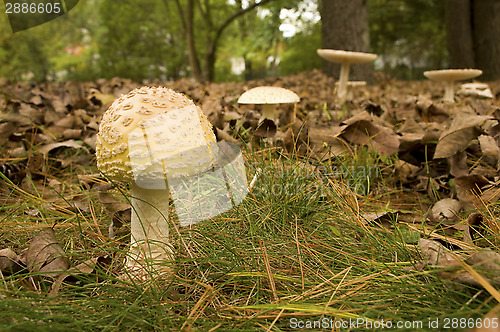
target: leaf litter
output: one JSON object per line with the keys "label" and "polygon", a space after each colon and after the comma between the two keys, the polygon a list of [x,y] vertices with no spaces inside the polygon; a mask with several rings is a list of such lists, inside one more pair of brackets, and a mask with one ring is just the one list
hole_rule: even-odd
{"label": "leaf litter", "polygon": [[[492,249],[499,246],[494,237],[500,230],[498,217],[490,215],[488,207],[500,200],[500,123],[499,85],[493,86],[495,99],[478,99],[471,96],[461,96],[456,104],[444,104],[434,98],[439,85],[426,81],[397,83],[385,80],[355,92],[353,100],[340,105],[333,91],[334,81],[317,70],[292,76],[238,83],[203,84],[188,80],[169,82],[152,81],[149,85],[163,85],[185,94],[201,107],[216,129],[218,139],[256,147],[265,142],[306,159],[310,163],[333,162],[341,155],[354,155],[361,145],[379,154],[378,165],[391,186],[403,192],[411,192],[417,201],[427,200],[420,215],[399,210],[396,201],[374,214],[366,213],[365,219],[389,230],[397,225],[424,223],[434,228],[431,232],[416,230],[422,234],[419,244],[423,266],[439,267],[442,278],[470,285],[481,286],[469,272],[460,269],[458,255],[462,255],[467,263],[493,284],[498,284],[499,254]],[[95,213],[83,191],[90,189],[98,193],[98,200],[111,221],[107,237],[114,240],[117,236],[115,228],[121,228],[130,221],[130,205],[113,197],[112,188],[95,189],[107,181],[96,173],[94,156],[96,135],[101,116],[114,99],[141,85],[130,80],[115,78],[93,82],[42,83],[35,86],[23,83],[6,85],[0,88],[0,139],[3,143],[0,158],[0,199],[3,206],[22,196],[33,195],[46,203],[65,207],[61,213],[67,217],[79,215],[90,219]],[[0,250],[0,265],[2,273],[19,273],[26,270],[35,271],[45,278],[56,279],[52,293],[57,292],[68,276],[95,272],[95,267],[110,258],[101,255],[74,266],[55,239],[54,229],[48,228],[39,232],[20,256],[8,248]],[[290,89],[302,97],[295,110],[286,105],[278,108],[279,117],[273,128],[273,139],[259,133],[260,107],[251,105],[238,105],[235,100],[246,90],[259,85],[274,85]],[[436,241],[434,235],[450,245],[461,239],[476,248],[464,256]],[[65,172],[76,171],[79,176],[59,181],[57,195],[44,189],[51,179],[64,178]],[[42,213],[38,211],[29,218],[39,218]],[[67,195],[78,187],[78,195]],[[377,191],[375,187],[368,195],[376,196]],[[19,196],[13,196],[8,193],[18,190]],[[438,232],[442,226],[449,231]],[[454,273],[448,268],[459,268]]]}

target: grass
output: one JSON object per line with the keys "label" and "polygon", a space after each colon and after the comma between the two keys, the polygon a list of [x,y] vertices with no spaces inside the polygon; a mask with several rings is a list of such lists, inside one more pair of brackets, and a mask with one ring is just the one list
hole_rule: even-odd
{"label": "grass", "polygon": [[[394,222],[391,228],[382,227],[363,218],[362,213],[385,206],[379,199],[396,199],[401,192],[390,190],[382,172],[360,176],[359,167],[381,166],[392,161],[378,159],[361,150],[349,157],[341,158],[330,163],[319,163],[299,158],[281,156],[274,150],[246,153],[249,179],[259,170],[260,174],[251,192],[239,206],[210,220],[172,232],[177,254],[173,266],[176,274],[172,280],[155,279],[142,283],[117,279],[128,241],[126,236],[111,241],[106,236],[110,218],[104,211],[95,191],[84,190],[85,184],[78,180],[77,174],[95,173],[95,169],[73,169],[73,173],[59,176],[61,196],[47,190],[47,185],[32,183],[32,190],[11,188],[2,192],[0,248],[10,247],[19,253],[40,228],[55,225],[57,238],[75,266],[91,257],[101,257],[105,262],[91,274],[76,275],[67,279],[55,295],[49,295],[53,282],[31,272],[0,277],[0,331],[128,330],[243,331],[267,330],[282,331],[311,327],[327,330],[354,321],[364,322],[368,330],[376,330],[380,321],[391,322],[396,331],[435,330],[429,320],[459,324],[452,330],[467,330],[459,325],[465,320],[482,318],[498,304],[488,291],[447,281],[439,277],[437,270],[429,268],[419,271],[411,268],[422,260],[415,239],[423,227],[422,220],[416,220],[412,231]],[[498,214],[498,207],[492,206],[488,218]],[[67,203],[86,202],[77,209]],[[407,328],[395,328],[398,322],[406,322]],[[357,189],[359,183],[365,184],[363,191]]]}

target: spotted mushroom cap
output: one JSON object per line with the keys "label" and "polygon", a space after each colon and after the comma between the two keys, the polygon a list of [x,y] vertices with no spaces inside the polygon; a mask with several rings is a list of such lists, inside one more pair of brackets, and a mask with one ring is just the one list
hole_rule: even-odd
{"label": "spotted mushroom cap", "polygon": [[174,179],[195,175],[208,169],[212,166],[217,154],[216,139],[210,123],[199,107],[184,95],[167,88],[159,87],[140,87],[115,100],[102,117],[97,137],[96,148],[97,166],[104,174],[113,180],[128,182],[141,180],[146,181],[157,181],[166,177]]}
{"label": "spotted mushroom cap", "polygon": [[261,86],[250,89],[241,95],[239,99],[238,98],[238,103],[243,104],[268,104],[291,103],[295,103],[300,101],[299,96],[292,91],[284,88],[279,87],[265,86]]}

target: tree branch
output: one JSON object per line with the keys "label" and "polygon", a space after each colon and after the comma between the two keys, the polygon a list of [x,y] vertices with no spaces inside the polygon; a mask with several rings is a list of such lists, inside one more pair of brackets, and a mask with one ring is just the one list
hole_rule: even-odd
{"label": "tree branch", "polygon": [[[186,30],[186,23],[183,10],[182,11],[182,6],[180,5],[179,0],[174,0],[174,1],[176,5],[178,10],[179,16],[182,26],[184,30],[185,32]],[[164,3],[168,10],[168,0],[163,0]]]}
{"label": "tree branch", "polygon": [[227,26],[234,20],[240,16],[252,10],[257,7],[265,4],[275,0],[261,0],[260,2],[252,4],[246,8],[235,13],[226,19],[218,28],[216,32],[214,40],[214,44],[216,44],[220,36]]}

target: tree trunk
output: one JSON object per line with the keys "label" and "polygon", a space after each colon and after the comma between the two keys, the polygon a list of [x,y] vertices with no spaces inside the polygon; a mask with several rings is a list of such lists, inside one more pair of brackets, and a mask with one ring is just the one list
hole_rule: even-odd
{"label": "tree trunk", "polygon": [[194,5],[193,0],[187,0],[186,15],[186,29],[185,29],[188,48],[189,60],[192,73],[193,77],[198,81],[202,81],[203,79],[200,65],[195,44],[194,29],[193,30],[194,20]]}
{"label": "tree trunk", "polygon": [[477,68],[483,70],[483,73],[480,77],[481,80],[493,80],[500,79],[500,0],[472,0],[473,23],[474,31],[473,29],[474,48],[475,64]]}
{"label": "tree trunk", "polygon": [[446,0],[446,19],[447,41],[447,45],[449,56],[449,67],[458,69],[463,68],[475,68],[472,28],[472,17],[470,0]]}
{"label": "tree trunk", "polygon": [[446,7],[448,50],[451,68],[475,68],[483,70],[483,74],[480,77],[481,80],[491,80],[500,79],[500,63],[498,60],[500,57],[500,0],[447,0]]}
{"label": "tree trunk", "polygon": [[215,77],[215,66],[218,44],[221,36],[224,30],[235,20],[239,17],[252,10],[259,6],[264,5],[272,0],[261,0],[260,2],[251,4],[246,8],[238,11],[234,13],[221,23],[216,29],[213,39],[208,40],[207,52],[205,56],[206,61],[205,66],[204,75],[205,79],[209,81],[213,81]]}
{"label": "tree trunk", "polygon": [[[322,24],[322,47],[326,49],[332,49],[350,51],[369,52],[369,35],[367,9],[366,0],[323,0],[320,12]],[[352,80],[370,80],[372,73],[372,64],[365,64],[363,65],[352,65],[349,78]],[[339,77],[340,71],[340,65],[324,61],[324,72],[330,76]]]}

